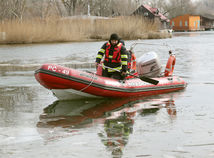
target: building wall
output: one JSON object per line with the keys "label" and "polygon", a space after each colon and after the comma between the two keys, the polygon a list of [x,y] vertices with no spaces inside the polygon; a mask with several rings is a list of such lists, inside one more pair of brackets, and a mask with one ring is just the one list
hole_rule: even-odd
{"label": "building wall", "polygon": [[187,31],[200,30],[200,16],[196,16],[187,14],[185,15],[179,16],[174,18],[170,20],[170,26],[171,26],[173,30],[178,31]]}
{"label": "building wall", "polygon": [[192,30],[200,30],[200,16],[190,16],[190,20],[189,18],[190,24],[189,29]]}

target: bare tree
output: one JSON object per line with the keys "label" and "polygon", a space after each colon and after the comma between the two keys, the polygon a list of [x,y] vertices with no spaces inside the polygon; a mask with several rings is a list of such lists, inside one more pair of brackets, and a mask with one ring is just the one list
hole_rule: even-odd
{"label": "bare tree", "polygon": [[95,0],[93,4],[93,7],[94,11],[93,11],[95,15],[102,16],[107,16],[111,15],[111,8],[109,8],[111,1],[112,0],[104,0],[106,1],[99,0]]}
{"label": "bare tree", "polygon": [[138,6],[134,1],[130,0],[115,0],[114,2],[113,0],[110,7],[114,13],[113,15],[123,15],[121,16],[131,15],[137,7]]}
{"label": "bare tree", "polygon": [[170,18],[185,14],[193,14],[195,10],[195,6],[192,2],[191,0],[170,0],[165,7],[165,11],[166,9],[165,13],[169,13],[168,14]]}
{"label": "bare tree", "polygon": [[51,15],[55,15],[64,16],[66,15],[66,11],[63,4],[61,0],[10,0],[4,1],[2,0],[0,4],[0,19],[19,19],[35,17],[35,16],[44,18],[45,17]]}
{"label": "bare tree", "polygon": [[76,6],[78,1],[76,0],[62,0],[63,3],[67,11],[69,16],[74,15],[75,15]]}
{"label": "bare tree", "polygon": [[214,9],[213,11],[214,5],[214,1],[212,0],[204,0],[202,1],[198,1],[196,4],[196,8],[195,12],[198,14],[213,14],[214,16]]}
{"label": "bare tree", "polygon": [[68,13],[62,1],[63,0],[55,0],[55,4],[60,16],[67,16],[68,14]]}
{"label": "bare tree", "polygon": [[45,17],[55,15],[63,16],[84,15],[107,16],[120,16],[129,15],[135,10],[142,4],[147,4],[151,6],[159,9],[161,13],[165,13],[169,18],[184,14],[198,13],[203,12],[213,12],[214,2],[213,0],[207,0],[199,1],[194,3],[190,0],[1,0],[0,5],[0,19],[11,19],[15,18],[22,19],[26,17],[35,17],[35,16],[44,18]]}
{"label": "bare tree", "polygon": [[0,18],[3,19],[11,19],[15,18],[22,19],[26,8],[26,0],[9,0],[5,1],[2,1],[0,4]]}
{"label": "bare tree", "polygon": [[166,11],[167,3],[166,1],[162,0],[154,0],[150,2],[151,7],[158,8],[158,10],[162,13],[164,13]]}
{"label": "bare tree", "polygon": [[44,18],[46,17],[55,15],[60,16],[66,16],[67,14],[67,12],[61,0],[28,0],[27,3],[27,9],[26,16],[29,17],[39,17]]}

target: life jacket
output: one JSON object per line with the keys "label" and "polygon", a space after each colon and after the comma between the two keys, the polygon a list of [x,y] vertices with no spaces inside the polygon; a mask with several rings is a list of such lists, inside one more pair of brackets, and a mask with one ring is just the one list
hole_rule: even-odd
{"label": "life jacket", "polygon": [[113,55],[110,57],[109,53],[110,51],[111,45],[109,42],[105,45],[107,46],[105,54],[105,59],[104,60],[108,62],[116,63],[120,63],[121,61],[121,55],[120,50],[121,52],[122,43],[117,44],[117,46],[115,46],[113,51]]}
{"label": "life jacket", "polygon": [[128,65],[127,66],[128,70],[133,69],[131,70],[136,70],[136,60],[135,62],[136,58],[135,55],[129,51],[128,54]]}
{"label": "life jacket", "polygon": [[127,67],[129,71],[131,68],[131,64],[132,56],[130,51],[128,51],[127,55],[128,53],[128,60]]}
{"label": "life jacket", "polygon": [[134,70],[136,70],[136,57],[132,52],[132,60],[131,58],[132,62],[131,69]]}
{"label": "life jacket", "polygon": [[168,57],[168,62],[167,62],[164,74],[165,77],[172,76],[174,68],[174,67],[176,60],[175,56],[174,55],[170,55],[169,59]]}

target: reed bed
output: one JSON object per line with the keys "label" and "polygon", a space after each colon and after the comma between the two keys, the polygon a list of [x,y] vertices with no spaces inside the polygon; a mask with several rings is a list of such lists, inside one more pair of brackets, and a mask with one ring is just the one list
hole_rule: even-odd
{"label": "reed bed", "polygon": [[151,22],[147,20],[143,19],[139,17],[123,17],[104,19],[80,18],[58,18],[54,17],[46,19],[38,19],[38,18],[23,20],[5,20],[0,23],[0,43],[6,44],[11,43],[36,43],[59,42],[72,42],[79,41],[100,40],[104,40],[108,39],[111,33],[118,33],[120,37],[127,40],[132,39],[158,38],[166,38],[158,32],[159,29],[157,23]]}

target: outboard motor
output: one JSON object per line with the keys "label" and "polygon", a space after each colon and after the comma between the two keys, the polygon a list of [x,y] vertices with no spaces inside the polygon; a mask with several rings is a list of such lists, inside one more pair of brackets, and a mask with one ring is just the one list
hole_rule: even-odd
{"label": "outboard motor", "polygon": [[157,54],[154,52],[150,52],[146,53],[139,58],[138,58],[136,62],[137,62],[137,71],[139,75],[139,76],[154,77],[158,77],[156,76],[160,75],[161,71],[161,66],[160,61]]}

